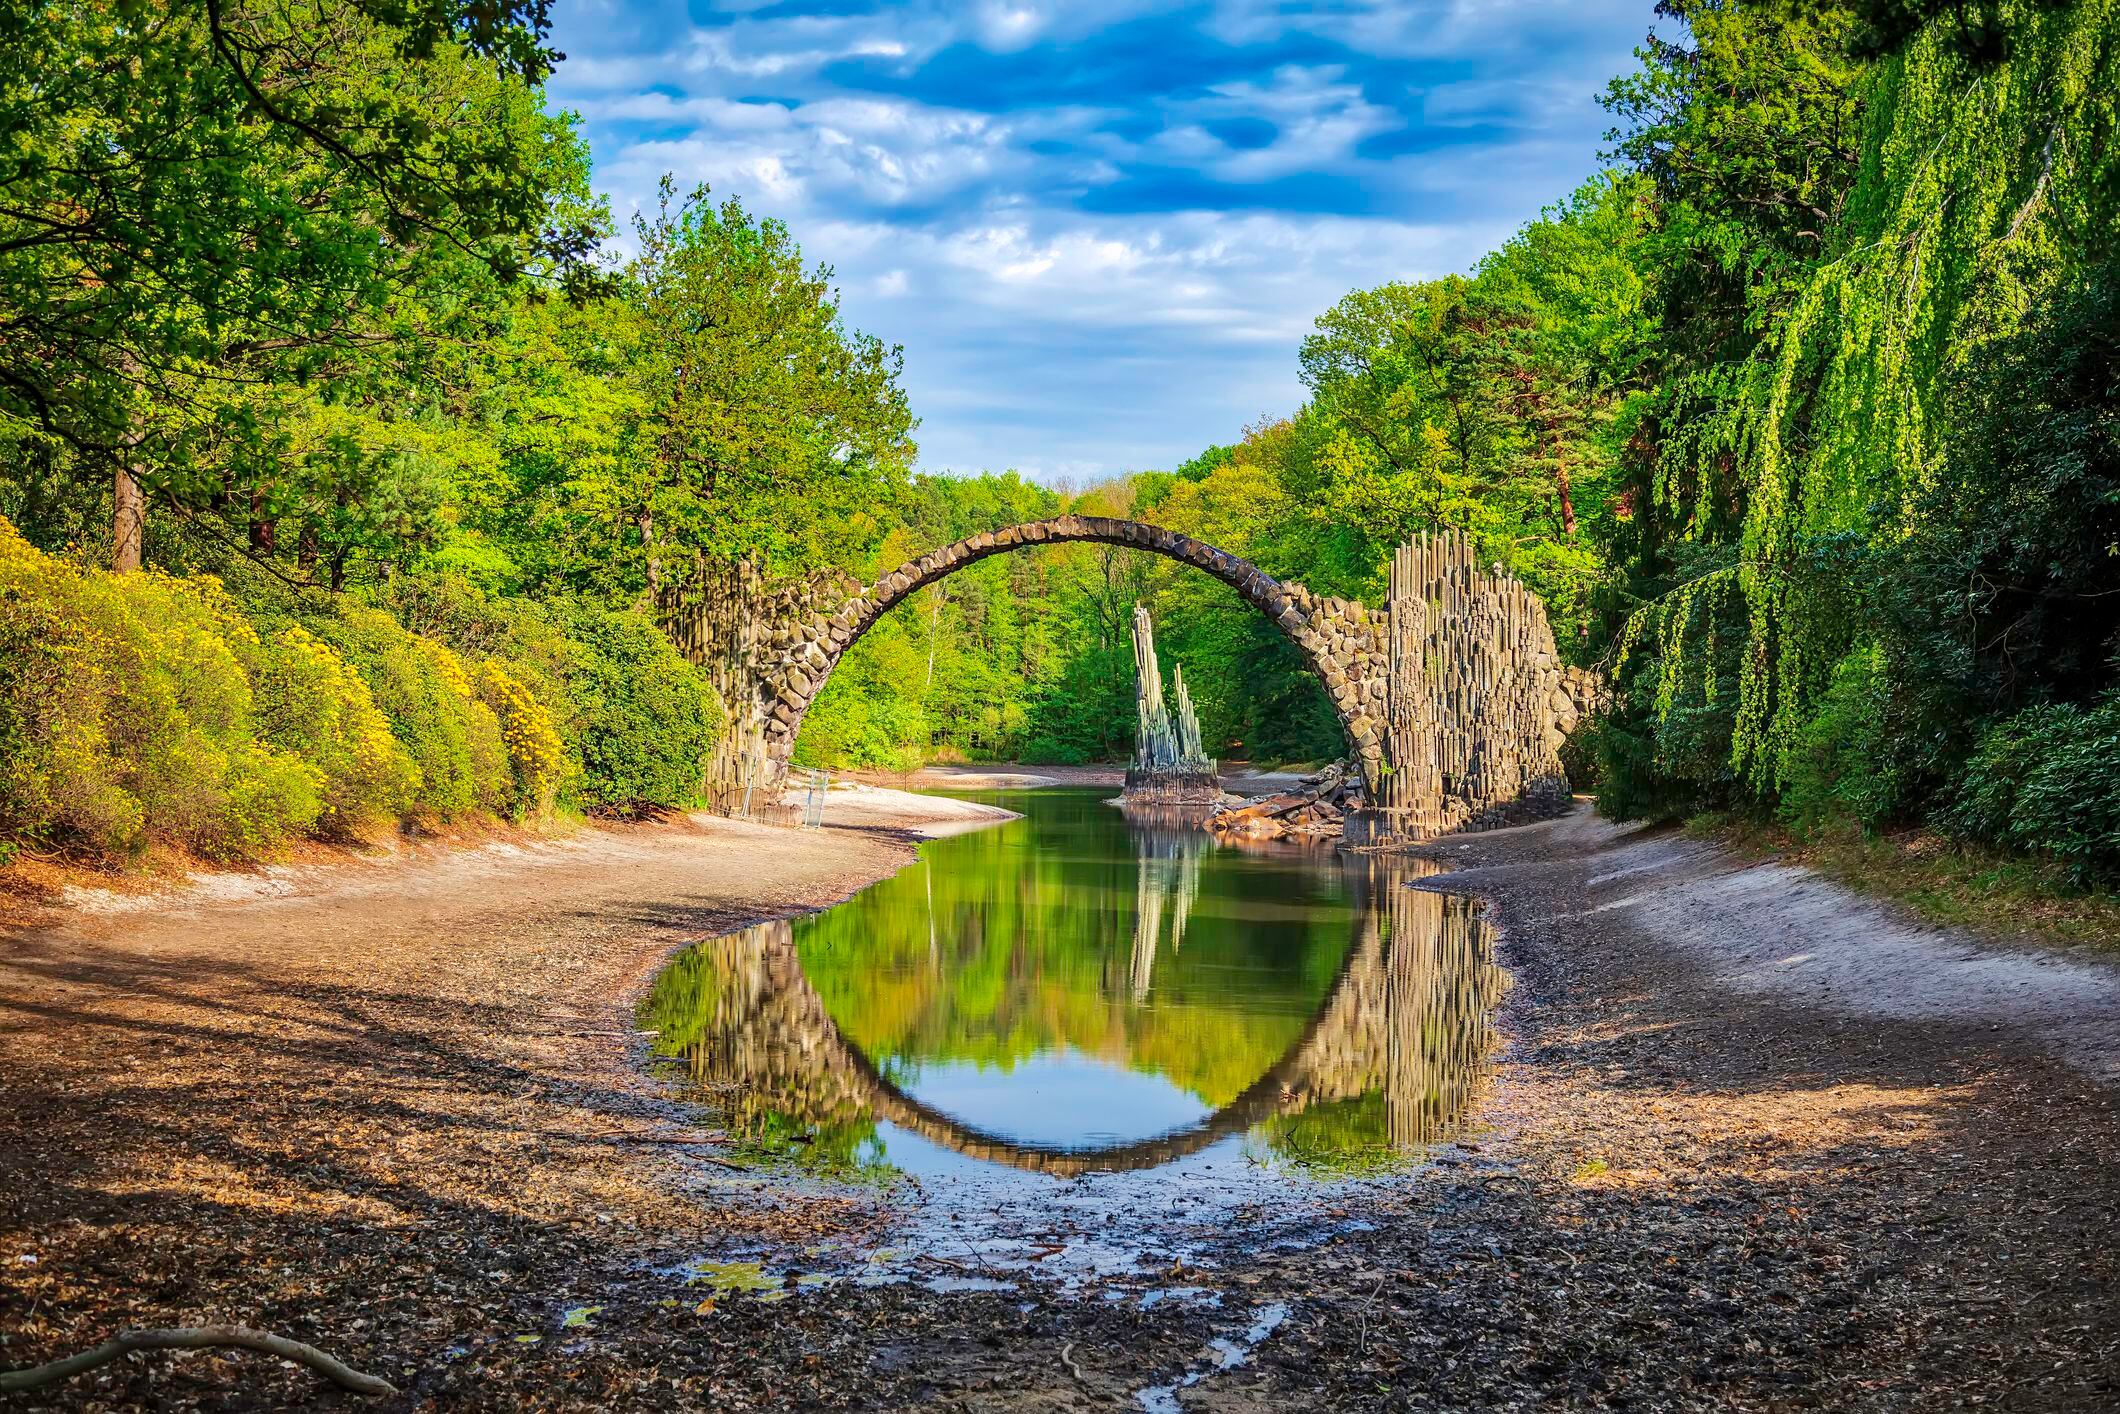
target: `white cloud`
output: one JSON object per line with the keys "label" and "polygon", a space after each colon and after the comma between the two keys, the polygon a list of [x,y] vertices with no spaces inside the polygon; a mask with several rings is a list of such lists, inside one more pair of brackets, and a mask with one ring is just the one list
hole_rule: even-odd
{"label": "white cloud", "polygon": [[[1406,3],[1301,8],[1275,0],[1221,0],[1207,28],[1226,44],[1288,46],[1290,61],[1181,74],[1141,92],[1138,77],[1078,93],[1071,46],[1101,43],[1114,22],[1173,9],[1143,0],[922,0],[871,14],[785,17],[763,10],[700,20],[684,10],[563,11],[557,99],[580,110],[597,154],[597,182],[622,213],[649,199],[664,171],[788,221],[809,257],[835,267],[849,322],[907,347],[906,377],[928,469],[1015,468],[1080,482],[1130,468],[1171,465],[1265,413],[1288,413],[1300,402],[1296,348],[1319,314],[1351,289],[1463,269],[1590,172],[1604,122],[1593,97],[1650,21],[1649,0]],[[932,83],[926,61],[965,44],[1063,99],[1034,103],[953,50]],[[1303,209],[1215,210],[1280,183],[1308,192]],[[1404,133],[1428,149],[1397,158],[1365,157],[1370,141]],[[1155,73],[1136,53],[1108,56],[1117,74]],[[1344,44],[1347,59],[1321,62],[1309,36]],[[1247,144],[1231,120],[1251,120],[1263,141]],[[1384,78],[1374,56],[1406,60]],[[1221,203],[1197,195],[1220,183]]]}

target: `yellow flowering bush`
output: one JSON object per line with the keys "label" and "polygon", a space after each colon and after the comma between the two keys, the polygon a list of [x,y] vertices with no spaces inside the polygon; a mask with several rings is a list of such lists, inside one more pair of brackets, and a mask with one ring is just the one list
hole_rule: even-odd
{"label": "yellow flowering bush", "polygon": [[258,735],[267,743],[290,752],[318,768],[323,778],[323,805],[316,827],[319,834],[340,839],[358,838],[380,826],[393,824],[415,801],[421,776],[411,757],[392,734],[389,720],[377,706],[365,680],[330,646],[297,623],[265,640],[254,655],[253,675]]}
{"label": "yellow flowering bush", "polygon": [[448,820],[481,811],[501,812],[507,808],[514,782],[500,722],[493,709],[475,695],[470,678],[458,656],[442,645],[409,632],[387,613],[371,608],[343,604],[335,615],[311,620],[306,627],[337,650],[359,672],[417,773],[410,812]]}
{"label": "yellow flowering bush", "polygon": [[497,716],[514,780],[514,809],[518,816],[549,814],[569,762],[551,713],[532,693],[530,689],[489,658],[479,665],[475,685],[480,698]]}
{"label": "yellow flowering bush", "polygon": [[157,839],[215,859],[265,857],[297,835],[353,840],[408,819],[444,820],[486,813],[543,818],[562,800],[592,804],[680,803],[693,798],[722,713],[703,677],[645,616],[568,607],[502,606],[451,583],[402,585],[392,611],[371,603],[235,599],[218,579],[141,571],[117,576],[38,551],[0,517],[0,838],[124,856]]}
{"label": "yellow flowering bush", "polygon": [[218,858],[253,854],[313,825],[322,807],[322,773],[290,753],[256,738],[249,677],[237,649],[255,642],[215,583],[150,573],[116,576],[85,571],[36,550],[0,520],[0,828],[12,834],[127,853],[157,834]]}

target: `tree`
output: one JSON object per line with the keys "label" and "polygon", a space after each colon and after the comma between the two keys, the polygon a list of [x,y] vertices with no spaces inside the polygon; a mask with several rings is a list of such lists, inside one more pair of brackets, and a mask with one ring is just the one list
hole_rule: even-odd
{"label": "tree", "polygon": [[[284,451],[294,389],[332,383],[346,360],[390,340],[398,302],[443,264],[461,272],[452,280],[510,281],[531,270],[561,284],[577,279],[597,233],[593,222],[553,220],[554,170],[578,162],[563,128],[542,114],[536,90],[556,56],[544,46],[544,0],[465,8],[435,0],[376,0],[340,7],[311,0],[0,1],[0,136],[9,157],[0,194],[0,436],[111,487],[113,564],[139,564],[147,502],[248,526],[253,549],[270,552]],[[340,486],[326,500],[357,503],[359,487]]]}
{"label": "tree", "polygon": [[733,199],[713,206],[704,187],[678,202],[666,176],[657,214],[636,219],[639,253],[627,271],[628,347],[626,374],[646,418],[636,456],[615,492],[637,535],[649,590],[666,609],[705,590],[699,568],[667,583],[662,562],[674,546],[700,566],[750,561],[769,571],[813,567],[845,554],[859,538],[848,534],[850,516],[901,481],[914,452],[912,418],[899,382],[903,352],[843,326],[829,268],[805,269],[799,248],[781,222],[754,219]]}

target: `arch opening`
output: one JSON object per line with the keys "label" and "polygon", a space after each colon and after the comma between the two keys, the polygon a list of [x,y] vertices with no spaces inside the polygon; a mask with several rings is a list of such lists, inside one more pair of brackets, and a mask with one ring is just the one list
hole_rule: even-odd
{"label": "arch opening", "polygon": [[1044,544],[1101,543],[1153,553],[1211,574],[1262,613],[1296,650],[1309,672],[1320,682],[1372,799],[1384,778],[1382,620],[1357,601],[1317,596],[1300,584],[1284,584],[1242,558],[1169,528],[1116,518],[1070,515],[978,534],[923,555],[878,578],[828,609],[814,604],[808,617],[769,634],[748,683],[758,742],[769,780],[782,779],[803,720],[848,649],[886,614],[916,592],[980,560]]}

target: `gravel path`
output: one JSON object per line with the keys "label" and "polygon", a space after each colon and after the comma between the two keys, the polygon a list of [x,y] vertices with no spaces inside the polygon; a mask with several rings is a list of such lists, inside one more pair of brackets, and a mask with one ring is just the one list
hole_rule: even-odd
{"label": "gravel path", "polygon": [[[404,1407],[1104,1409],[2110,1409],[2120,1406],[2120,1109],[2104,1069],[2114,996],[2111,969],[1922,933],[1795,870],[1772,875],[1684,840],[1630,835],[1581,817],[1439,847],[1460,872],[1423,882],[1492,899],[1514,985],[1484,1133],[1414,1179],[1376,1187],[1291,1242],[1263,1243],[1240,1225],[1195,1268],[1156,1276],[1187,1300],[841,1285],[704,1302],[666,1268],[750,1229],[781,1243],[864,1230],[878,1221],[863,1204],[790,1195],[776,1205],[722,1203],[701,1133],[637,1068],[626,1003],[669,949],[699,934],[832,900],[908,857],[886,819],[812,835],[719,822],[609,833],[560,849],[469,857],[361,887],[130,915],[74,915],[14,929],[0,951],[0,1367],[92,1345],[120,1325],[242,1321],[310,1340],[405,1387]],[[137,1356],[55,1392],[55,1408],[303,1408],[359,1404],[263,1356]]]}

